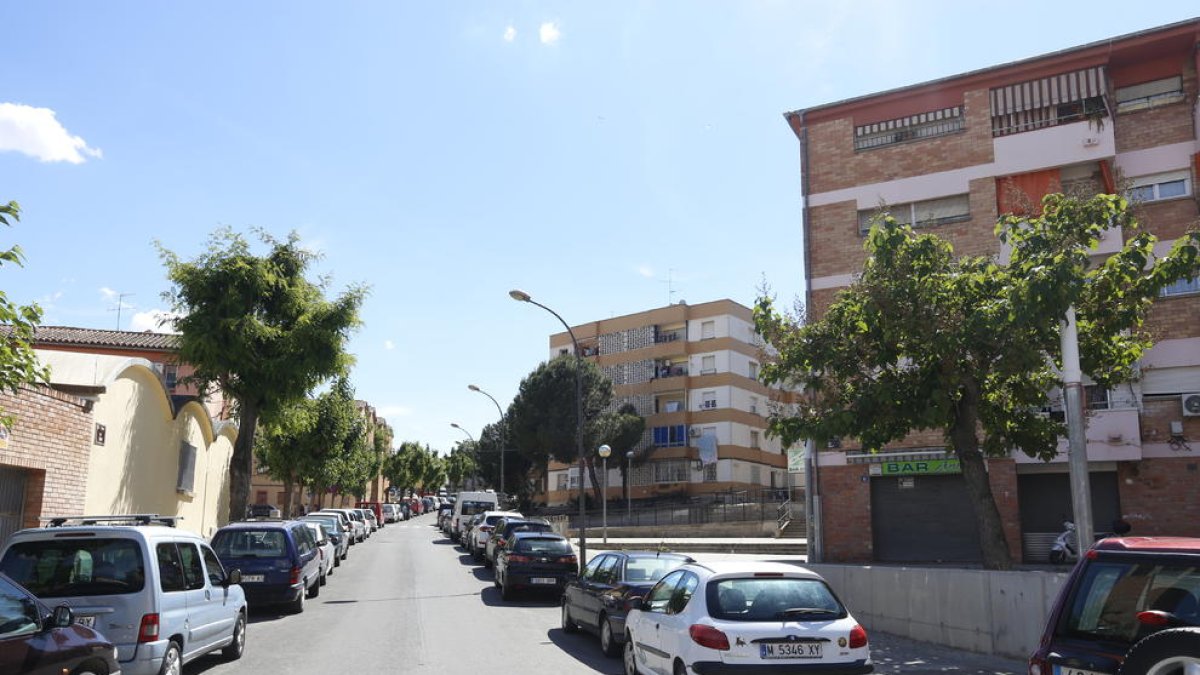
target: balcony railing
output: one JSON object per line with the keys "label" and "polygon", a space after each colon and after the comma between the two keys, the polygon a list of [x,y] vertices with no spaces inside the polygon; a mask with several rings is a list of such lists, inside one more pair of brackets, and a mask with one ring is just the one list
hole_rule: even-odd
{"label": "balcony railing", "polygon": [[675,366],[660,366],[656,367],[655,377],[660,379],[670,377],[685,376],[688,374],[687,367],[683,365],[679,365]]}
{"label": "balcony railing", "polygon": [[677,341],[684,339],[683,330],[674,330],[670,331],[659,332],[655,336],[655,343],[665,343]]}

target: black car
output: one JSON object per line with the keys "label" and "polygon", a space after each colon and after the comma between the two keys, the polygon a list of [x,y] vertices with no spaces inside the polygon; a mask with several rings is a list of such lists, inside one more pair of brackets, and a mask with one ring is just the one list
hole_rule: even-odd
{"label": "black car", "polygon": [[120,670],[114,645],[95,630],[75,623],[71,608],[62,605],[51,611],[26,589],[4,574],[0,572],[0,673],[15,675],[28,673],[107,672],[114,673]]}
{"label": "black car", "polygon": [[568,540],[561,536],[549,533],[526,532],[513,534],[496,556],[494,585],[501,589],[502,599],[511,599],[517,589],[545,591],[561,594],[567,583],[577,575],[578,560]]}
{"label": "black car", "polygon": [[651,551],[615,551],[596,556],[589,561],[581,576],[567,583],[562,599],[562,627],[565,632],[574,632],[580,628],[599,635],[603,651],[608,657],[620,654],[625,633],[625,620],[628,602],[634,598],[641,598],[667,573],[679,566],[695,561],[686,555]]}
{"label": "black car", "polygon": [[496,554],[505,544],[515,531],[540,532],[552,532],[553,528],[548,521],[528,519],[522,517],[506,516],[498,519],[484,546],[483,561],[485,566],[490,568],[494,565]]}

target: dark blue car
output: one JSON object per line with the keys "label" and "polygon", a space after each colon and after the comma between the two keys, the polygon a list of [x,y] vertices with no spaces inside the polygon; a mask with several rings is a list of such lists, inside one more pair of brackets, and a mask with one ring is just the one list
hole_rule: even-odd
{"label": "dark blue car", "polygon": [[321,562],[317,544],[312,533],[306,525],[299,521],[274,521],[256,520],[230,524],[220,529],[213,538],[212,547],[225,568],[241,570],[241,584],[250,607],[283,604],[293,613],[303,612],[306,597],[317,597],[320,590]]}

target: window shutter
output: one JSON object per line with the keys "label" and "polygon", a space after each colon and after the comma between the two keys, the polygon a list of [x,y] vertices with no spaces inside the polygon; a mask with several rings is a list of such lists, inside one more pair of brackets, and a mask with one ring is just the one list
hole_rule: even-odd
{"label": "window shutter", "polygon": [[181,442],[179,469],[176,490],[191,495],[194,489],[194,479],[196,455],[196,447],[187,442]]}

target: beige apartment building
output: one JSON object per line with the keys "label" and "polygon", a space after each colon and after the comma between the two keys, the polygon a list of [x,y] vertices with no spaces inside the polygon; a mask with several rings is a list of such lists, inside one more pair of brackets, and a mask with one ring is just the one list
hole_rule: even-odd
{"label": "beige apartment building", "polygon": [[[694,305],[678,303],[648,311],[572,326],[583,357],[593,360],[614,384],[613,408],[631,403],[646,420],[646,430],[632,463],[630,486],[632,499],[670,496],[687,497],[718,493],[760,494],[767,490],[787,491],[790,487],[786,453],[779,440],[766,437],[766,420],[769,402],[783,393],[766,387],[757,380],[762,347],[755,333],[750,309],[728,299]],[[553,462],[547,467],[547,504],[563,504],[576,495],[579,483],[578,467]],[[619,465],[628,461],[623,457],[609,458],[608,498],[626,497]],[[550,358],[571,353],[571,337],[566,331],[550,336]]]}

